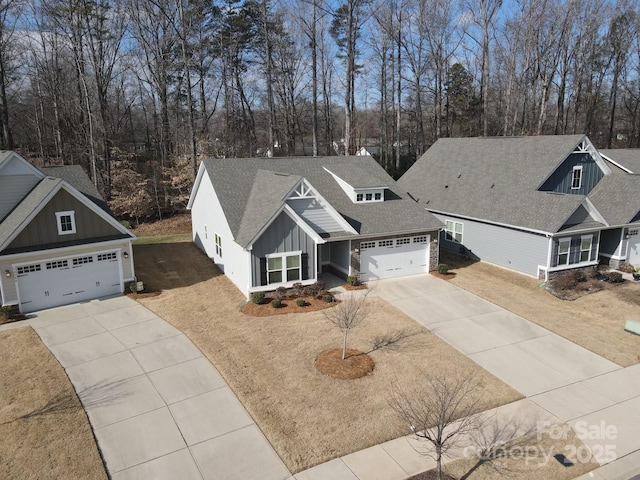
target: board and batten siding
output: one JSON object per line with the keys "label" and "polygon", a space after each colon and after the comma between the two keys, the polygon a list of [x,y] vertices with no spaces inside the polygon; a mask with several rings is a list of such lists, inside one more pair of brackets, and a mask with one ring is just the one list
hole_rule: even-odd
{"label": "board and batten siding", "polygon": [[[61,188],[44,207],[18,235],[6,249],[10,250],[52,244],[117,236],[123,236],[122,232],[106,221],[76,198]],[[59,235],[56,212],[74,211],[76,234]]]}
{"label": "board and batten siding", "polygon": [[23,200],[22,199],[39,183],[40,179],[32,174],[26,174],[22,175],[0,175],[0,192],[3,192],[0,196],[0,221]]}
{"label": "board and batten siding", "polygon": [[252,246],[251,255],[252,287],[267,285],[265,262],[266,255],[274,253],[280,253],[302,251],[302,280],[315,279],[316,251],[315,241],[284,212],[281,212]]}
{"label": "board and batten siding", "polygon": [[296,213],[317,232],[322,233],[328,233],[341,231],[345,230],[321,204],[316,199],[306,198],[302,199],[288,200],[287,202]]}
{"label": "board and batten siding", "polygon": [[[540,188],[541,191],[550,191],[569,194],[587,195],[595,186],[604,175],[602,171],[590,154],[586,153],[572,153],[553,173],[544,183]],[[571,189],[573,170],[573,166],[582,166],[582,176],[581,187],[578,189]]]}
{"label": "board and batten siding", "polygon": [[[208,175],[205,173],[202,177],[191,207],[193,241],[209,258],[213,260],[220,269],[240,290],[246,297],[249,293],[250,277],[250,253],[241,246],[235,242],[231,231],[215,191]],[[222,256],[216,255],[215,242],[215,233],[221,237],[222,245]]]}
{"label": "board and batten siding", "polygon": [[591,232],[589,233],[582,233],[578,234],[561,236],[561,234],[554,238],[552,244],[551,267],[555,267],[558,266],[558,252],[560,241],[568,238],[571,240],[569,256],[569,265],[575,265],[580,263],[581,243],[582,237],[587,236],[592,236],[592,243],[589,262],[597,261],[598,247],[600,240],[600,236],[599,232]]}
{"label": "board and batten siding", "polygon": [[[475,257],[481,260],[523,273],[538,277],[538,266],[546,266],[549,246],[549,239],[544,235],[499,226],[440,214],[433,214],[444,223],[449,219],[463,224],[463,246],[470,252],[470,256]],[[458,253],[461,245],[447,240],[443,231],[440,236],[442,248]]]}

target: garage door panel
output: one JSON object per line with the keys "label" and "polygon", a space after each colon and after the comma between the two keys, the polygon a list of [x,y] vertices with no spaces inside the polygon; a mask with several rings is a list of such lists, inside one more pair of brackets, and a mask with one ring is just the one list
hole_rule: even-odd
{"label": "garage door panel", "polygon": [[122,293],[121,270],[116,251],[103,254],[96,254],[58,259],[44,260],[38,264],[33,264],[28,268],[20,267],[16,279],[22,312],[28,312],[106,296],[115,294]]}
{"label": "garage door panel", "polygon": [[364,242],[360,244],[366,247],[361,249],[361,277],[363,281],[395,277],[428,272],[429,251],[429,236],[420,237],[410,237],[393,240],[385,240],[376,242]]}
{"label": "garage door panel", "polygon": [[634,265],[640,265],[640,232],[636,229],[629,231],[628,248],[628,256],[627,260],[629,264]]}

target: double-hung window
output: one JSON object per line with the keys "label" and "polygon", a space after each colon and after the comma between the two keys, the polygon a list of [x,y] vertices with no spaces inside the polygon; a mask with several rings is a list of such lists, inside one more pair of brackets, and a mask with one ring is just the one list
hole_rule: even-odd
{"label": "double-hung window", "polygon": [[215,249],[216,255],[222,258],[222,241],[220,236],[216,233],[214,234],[215,242]]}
{"label": "double-hung window", "polygon": [[463,242],[463,225],[462,223],[449,220],[446,220],[445,225],[445,229],[446,239],[450,241],[462,244]]}
{"label": "double-hung window", "polygon": [[293,282],[301,280],[302,277],[301,272],[301,252],[287,252],[283,253],[271,254],[267,256],[267,280],[268,284],[275,284]]}
{"label": "double-hung window", "polygon": [[578,165],[579,166],[574,166],[572,172],[571,189],[573,190],[580,189],[582,185],[581,186],[582,174],[582,166]]}
{"label": "double-hung window", "polygon": [[580,262],[589,262],[591,255],[592,243],[592,239],[593,239],[592,235],[581,236],[580,253]]}
{"label": "double-hung window", "polygon": [[557,266],[565,265],[569,264],[570,253],[571,239],[560,239],[558,245]]}
{"label": "double-hung window", "polygon": [[75,234],[76,232],[75,215],[75,211],[63,211],[61,212],[56,212],[57,226],[59,236],[60,235]]}

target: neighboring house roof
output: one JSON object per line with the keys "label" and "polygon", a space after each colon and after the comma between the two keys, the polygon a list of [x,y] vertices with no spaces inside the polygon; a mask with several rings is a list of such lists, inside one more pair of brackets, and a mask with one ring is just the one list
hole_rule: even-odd
{"label": "neighboring house roof", "polygon": [[432,211],[446,213],[544,232],[558,232],[583,201],[585,196],[537,191],[539,187],[550,175],[584,139],[584,135],[562,136],[467,138],[441,138],[408,170],[398,182],[401,187],[419,200],[419,204]]}
{"label": "neighboring house roof", "polygon": [[640,209],[640,203],[637,201],[640,196],[640,175],[630,174],[620,174],[616,175],[608,175],[602,178],[589,194],[588,197],[610,226],[619,226],[638,221],[638,216]]}
{"label": "neighboring house roof", "polygon": [[598,151],[615,165],[630,173],[640,174],[640,149],[603,149]]}
{"label": "neighboring house roof", "polygon": [[[441,228],[441,222],[403,193],[396,183],[373,158],[365,156],[330,157],[251,158],[247,159],[205,159],[198,175],[208,175],[217,195],[236,242],[244,246],[253,232],[267,224],[282,205],[286,195],[303,178],[337,211],[353,230],[362,236],[369,236],[424,231]],[[341,175],[358,184],[359,174],[368,186],[385,187],[385,202],[354,203],[336,181],[330,171]],[[328,238],[342,238],[354,235],[346,230],[343,236],[338,232],[331,232]],[[195,180],[190,206],[198,189],[199,179]]]}
{"label": "neighboring house roof", "polygon": [[102,197],[95,186],[90,180],[80,165],[68,165],[64,166],[52,166],[39,168],[42,172],[49,176],[62,179],[71,185],[91,200],[101,208],[110,214],[112,214],[106,202]]}

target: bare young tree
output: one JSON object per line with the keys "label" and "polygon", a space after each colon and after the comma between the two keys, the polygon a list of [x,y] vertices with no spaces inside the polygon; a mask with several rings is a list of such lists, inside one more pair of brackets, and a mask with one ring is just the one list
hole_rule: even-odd
{"label": "bare young tree", "polygon": [[369,311],[369,305],[367,301],[368,296],[372,291],[368,289],[359,293],[352,293],[335,306],[331,308],[322,311],[325,318],[342,331],[343,337],[343,348],[342,359],[344,360],[346,356],[347,340],[349,333],[367,318]]}
{"label": "bare young tree", "polygon": [[479,383],[475,378],[458,372],[452,374],[436,371],[425,375],[424,379],[411,385],[394,384],[389,397],[389,405],[396,413],[399,419],[417,438],[429,444],[425,453],[433,457],[436,462],[437,478],[443,480],[442,465],[443,456],[453,449],[469,446],[471,435],[482,427],[483,415],[473,414],[481,408]]}

